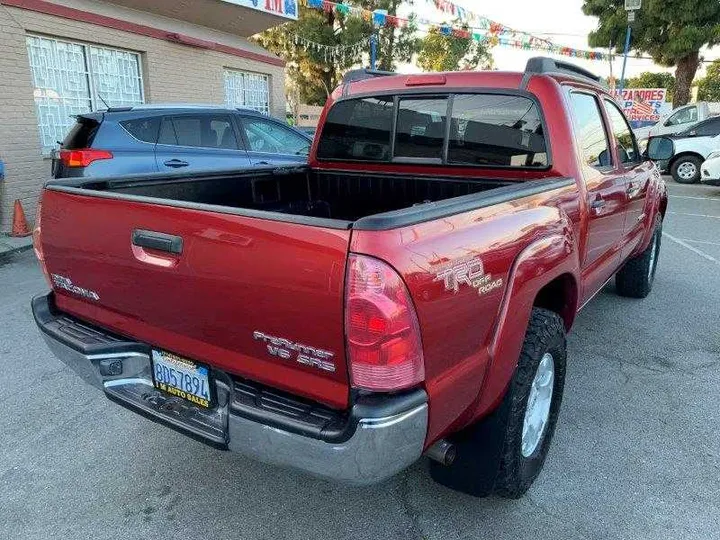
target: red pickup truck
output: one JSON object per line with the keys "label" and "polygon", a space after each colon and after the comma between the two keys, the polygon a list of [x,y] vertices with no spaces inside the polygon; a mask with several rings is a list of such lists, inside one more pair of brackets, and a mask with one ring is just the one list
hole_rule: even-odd
{"label": "red pickup truck", "polygon": [[[53,291],[32,300],[33,315],[51,350],[85,380],[119,404],[209,444],[339,481],[360,484],[382,481],[427,455],[431,474],[439,483],[476,495],[521,496],[537,476],[546,457],[560,408],[566,371],[566,336],[579,310],[615,275],[619,295],[644,298],[652,288],[667,203],[666,188],[654,163],[642,159],[622,112],[593,75],[570,64],[536,57],[523,73],[476,72],[399,75],[355,71],[328,99],[306,167],[83,179],[55,179],[46,183],[36,224],[34,248]],[[657,160],[664,145],[650,145]]]}

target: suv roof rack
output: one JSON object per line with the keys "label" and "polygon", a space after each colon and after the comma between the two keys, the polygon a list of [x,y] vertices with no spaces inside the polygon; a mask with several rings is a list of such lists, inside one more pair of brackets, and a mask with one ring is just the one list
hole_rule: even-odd
{"label": "suv roof rack", "polygon": [[144,103],[131,106],[117,106],[106,109],[106,112],[123,112],[141,110],[176,109],[193,109],[226,110],[230,110],[233,108],[218,104],[200,103]]}
{"label": "suv roof rack", "polygon": [[376,70],[366,69],[357,69],[346,72],[341,83],[345,84],[379,77],[395,75],[397,74],[393,72]]}
{"label": "suv roof rack", "polygon": [[607,86],[602,78],[589,71],[574,64],[562,61],[558,61],[548,57],[533,57],[528,60],[525,70],[526,77],[523,78],[524,85],[527,85],[526,79],[528,75],[535,74],[555,74],[567,76],[578,79],[592,82],[606,88]]}

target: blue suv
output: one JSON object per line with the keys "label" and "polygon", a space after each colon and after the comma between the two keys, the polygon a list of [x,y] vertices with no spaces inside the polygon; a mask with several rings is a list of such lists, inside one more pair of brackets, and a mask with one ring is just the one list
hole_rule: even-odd
{"label": "blue suv", "polygon": [[153,105],[132,106],[78,115],[76,123],[53,156],[53,177],[98,177],[182,170],[205,170],[241,168],[256,165],[285,165],[306,162],[312,140],[310,136],[274,118],[250,109],[230,109],[217,106]]}

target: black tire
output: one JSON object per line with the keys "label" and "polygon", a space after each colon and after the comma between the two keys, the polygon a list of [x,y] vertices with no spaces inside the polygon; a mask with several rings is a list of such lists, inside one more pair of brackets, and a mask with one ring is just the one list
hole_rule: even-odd
{"label": "black tire", "polygon": [[[539,474],[545,461],[554,432],[562,400],[565,376],[566,356],[566,343],[564,323],[560,316],[553,312],[539,308],[534,308],[530,320],[516,370],[501,405],[489,417],[451,438],[456,447],[457,457],[449,467],[432,462],[430,472],[434,480],[453,489],[477,496],[485,496],[493,493],[506,498],[519,498],[527,491]],[[532,384],[541,361],[547,352],[552,355],[554,366],[554,383],[548,419],[544,430],[533,452],[527,458],[522,451],[522,436],[526,410]]]}
{"label": "black tire", "polygon": [[[688,155],[686,156],[682,156],[674,161],[670,169],[670,173],[675,181],[682,184],[691,184],[696,183],[700,180],[701,174],[701,167],[703,160],[696,156]],[[695,168],[695,174],[691,177],[681,177],[679,171],[680,167],[684,164],[692,164]]]}
{"label": "black tire", "polygon": [[651,290],[653,285],[660,251],[662,235],[662,222],[658,220],[651,240],[646,249],[641,253],[626,262],[615,277],[617,293],[622,296],[641,299],[647,297]]}

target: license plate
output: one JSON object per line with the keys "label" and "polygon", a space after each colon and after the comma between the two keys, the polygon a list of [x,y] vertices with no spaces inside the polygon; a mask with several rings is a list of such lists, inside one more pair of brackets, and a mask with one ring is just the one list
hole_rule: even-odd
{"label": "license plate", "polygon": [[157,388],[172,395],[178,396],[204,408],[209,408],[212,404],[212,399],[208,367],[166,351],[152,350],[154,383]]}

